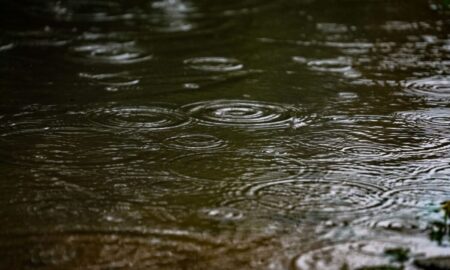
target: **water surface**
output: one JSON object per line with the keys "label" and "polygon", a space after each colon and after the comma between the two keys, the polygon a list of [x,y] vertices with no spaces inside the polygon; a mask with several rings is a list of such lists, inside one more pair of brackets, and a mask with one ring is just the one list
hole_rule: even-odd
{"label": "water surface", "polygon": [[306,0],[246,0],[212,1],[198,0],[76,1],[2,0],[0,14],[0,269],[360,269],[377,266],[418,269],[422,258],[450,256],[449,237],[444,231],[444,214],[439,205],[450,198],[450,12],[445,0],[404,1]]}

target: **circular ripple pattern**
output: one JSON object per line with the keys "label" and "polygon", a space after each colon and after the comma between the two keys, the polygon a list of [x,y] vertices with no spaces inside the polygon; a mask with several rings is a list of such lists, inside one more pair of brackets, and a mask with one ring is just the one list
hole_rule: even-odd
{"label": "circular ripple pattern", "polygon": [[189,68],[202,71],[211,72],[229,72],[239,70],[243,68],[243,64],[241,64],[238,60],[230,58],[218,57],[200,57],[187,59],[184,62]]}
{"label": "circular ripple pattern", "polygon": [[79,73],[79,77],[87,80],[93,85],[100,85],[105,87],[105,90],[112,92],[129,89],[136,88],[140,81],[138,78],[129,75],[125,72],[121,73],[113,73],[97,74],[83,73]]}
{"label": "circular ripple pattern", "polygon": [[125,230],[108,232],[96,231],[73,233],[68,232],[62,233],[31,234],[31,235],[7,237],[2,236],[0,247],[0,255],[2,259],[2,265],[9,269],[30,267],[68,269],[77,268],[84,269],[88,268],[95,269],[127,268],[140,269],[198,269],[238,269],[244,266],[245,269],[259,269],[251,266],[250,261],[260,261],[274,252],[265,247],[272,246],[269,237],[259,236],[236,236],[223,234],[214,236],[205,232],[199,233],[185,230],[171,229],[143,230]]}
{"label": "circular ripple pattern", "polygon": [[225,141],[211,135],[203,134],[185,134],[172,137],[165,140],[167,147],[176,149],[187,150],[206,150],[217,149],[222,148],[226,146],[226,142]]}
{"label": "circular ripple pattern", "polygon": [[359,144],[355,143],[355,145],[351,146],[344,146],[341,150],[343,155],[339,157],[339,156],[334,159],[339,160],[354,160],[359,161],[365,160],[363,161],[370,160],[384,160],[395,159],[395,157],[391,151],[388,147],[384,147],[381,145],[376,145],[372,143],[367,142],[366,144]]}
{"label": "circular ripple pattern", "polygon": [[71,52],[73,55],[72,59],[75,61],[81,61],[89,63],[98,64],[132,64],[146,61],[150,60],[152,56],[148,54],[142,49],[136,46],[135,42],[125,42],[121,43],[117,42],[111,42],[107,43],[96,43],[77,46],[72,48]]}
{"label": "circular ripple pattern", "polygon": [[307,133],[297,137],[291,136],[291,142],[285,146],[291,149],[291,151],[296,151],[300,153],[308,153],[311,155],[307,158],[319,161],[342,162],[346,161],[350,162],[386,160],[391,160],[401,157],[393,146],[379,143],[371,141],[370,138],[363,138],[367,134],[362,132],[356,134],[351,131],[343,129],[332,129],[322,131]]}
{"label": "circular ripple pattern", "polygon": [[271,156],[242,154],[231,152],[217,152],[213,153],[207,153],[186,155],[170,161],[166,166],[174,173],[188,178],[212,180],[227,180],[232,181],[253,180],[261,180],[286,178],[300,175],[305,173],[305,165],[291,159]]}
{"label": "circular ripple pattern", "polygon": [[[203,236],[185,231],[173,230],[163,230],[152,233],[144,233],[134,232],[119,234],[105,234],[92,232],[83,234],[66,234],[42,236],[20,237],[16,243],[7,243],[2,241],[1,251],[4,255],[9,253],[9,249],[19,256],[23,264],[29,263],[42,266],[67,268],[88,266],[102,269],[121,266],[125,267],[130,265],[142,267],[146,269],[173,269],[182,264],[187,262],[193,254],[202,255],[198,252],[207,248],[214,250],[219,244]],[[22,246],[29,246],[29,252],[19,252]],[[18,260],[12,262],[17,264]]]}
{"label": "circular ripple pattern", "polygon": [[300,113],[297,109],[291,106],[280,104],[241,100],[217,100],[213,101],[208,101],[191,104],[184,106],[188,114],[197,119],[202,123],[213,126],[223,126],[252,129],[266,129],[285,128],[293,125],[297,125],[301,122],[307,122],[306,118],[301,118],[297,117]]}
{"label": "circular ripple pattern", "polygon": [[206,14],[211,14],[227,16],[231,16],[243,14],[254,13],[267,8],[274,4],[273,3],[259,0],[240,0],[242,1],[233,0],[225,2],[218,2],[212,3],[208,1],[202,0],[199,2],[203,9]]}
{"label": "circular ripple pattern", "polygon": [[446,128],[450,126],[450,108],[433,108],[433,109],[413,111],[401,112],[397,113],[396,117],[410,125],[421,128],[421,127],[432,128],[436,129],[439,128]]}
{"label": "circular ripple pattern", "polygon": [[404,87],[410,92],[418,94],[423,95],[430,98],[450,98],[450,76],[434,76],[432,77],[424,78],[420,79],[407,81],[404,83]]}
{"label": "circular ripple pattern", "polygon": [[351,181],[316,181],[292,179],[281,180],[249,185],[241,190],[245,196],[237,199],[230,199],[225,205],[240,209],[256,210],[260,211],[298,213],[303,212],[323,213],[325,214],[338,213],[342,214],[346,212],[366,211],[372,208],[382,205],[383,200],[380,196],[384,189],[378,186],[370,184]]}
{"label": "circular ripple pattern", "polygon": [[150,106],[112,106],[101,109],[91,110],[88,114],[88,119],[93,123],[100,126],[112,129],[123,130],[137,130],[148,131],[165,130],[182,126],[189,123],[189,117],[174,109],[157,105],[153,106],[149,105]]}
{"label": "circular ripple pattern", "polygon": [[137,160],[143,154],[152,149],[151,143],[147,141],[143,143],[139,141],[116,137],[112,134],[108,132],[99,132],[98,130],[77,128],[59,127],[61,128],[48,128],[21,130],[2,134],[0,138],[1,149],[0,153],[4,161],[24,165],[46,164],[51,165],[90,166],[103,166],[107,167],[122,166],[121,164],[125,162],[129,163],[133,160]]}
{"label": "circular ripple pattern", "polygon": [[386,192],[383,196],[384,197],[395,205],[405,206],[417,208],[426,208],[432,206],[438,206],[442,202],[448,200],[450,197],[450,185],[440,184],[433,185],[417,185],[405,186],[395,189]]}
{"label": "circular ripple pattern", "polygon": [[347,72],[352,70],[351,63],[350,59],[340,57],[340,58],[331,59],[319,60],[309,61],[307,64],[312,70],[324,72]]}
{"label": "circular ripple pattern", "polygon": [[25,12],[33,16],[40,18],[52,19],[57,21],[72,22],[105,22],[129,19],[134,15],[123,11],[125,6],[115,2],[102,0],[86,1],[88,0],[50,1],[27,0],[25,5],[20,5],[19,7],[23,8]]}

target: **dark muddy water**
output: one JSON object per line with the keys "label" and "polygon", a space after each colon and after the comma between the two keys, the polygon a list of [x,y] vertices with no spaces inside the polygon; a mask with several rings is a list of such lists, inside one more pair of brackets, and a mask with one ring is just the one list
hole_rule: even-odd
{"label": "dark muddy water", "polygon": [[450,246],[441,203],[450,199],[450,11],[446,0],[339,0],[234,0],[222,1],[186,0],[86,1],[2,0],[0,14],[0,269],[359,269],[376,266],[385,269],[421,269],[429,258],[450,256]]}

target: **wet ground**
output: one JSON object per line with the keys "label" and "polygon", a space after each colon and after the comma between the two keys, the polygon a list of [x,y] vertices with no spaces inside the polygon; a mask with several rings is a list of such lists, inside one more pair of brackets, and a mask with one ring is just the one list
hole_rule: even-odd
{"label": "wet ground", "polygon": [[391,1],[323,0],[235,0],[221,1],[189,0],[83,1],[6,0],[1,2],[0,23],[0,269],[427,269],[449,269],[450,243],[442,202],[450,199],[450,9],[446,0]]}

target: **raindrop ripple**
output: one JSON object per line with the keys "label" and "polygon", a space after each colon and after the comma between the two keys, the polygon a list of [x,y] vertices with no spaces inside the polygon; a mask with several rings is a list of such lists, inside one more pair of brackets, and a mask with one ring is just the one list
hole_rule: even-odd
{"label": "raindrop ripple", "polygon": [[192,58],[184,60],[184,64],[185,64],[190,68],[196,70],[204,71],[209,72],[228,72],[235,71],[239,70],[243,68],[243,64],[242,64],[236,59],[221,57],[199,57],[197,58]]}
{"label": "raindrop ripple", "polygon": [[236,182],[247,181],[260,181],[262,180],[286,178],[297,176],[307,173],[307,169],[305,165],[295,160],[283,157],[276,157],[268,155],[254,155],[247,153],[241,153],[225,151],[217,151],[208,153],[197,153],[181,156],[169,161],[166,165],[170,171],[178,175],[191,179],[197,179],[223,181],[224,180]]}
{"label": "raindrop ripple", "polygon": [[249,129],[272,129],[292,127],[292,125],[299,125],[300,122],[306,124],[308,120],[305,116],[301,115],[301,111],[293,106],[289,105],[280,104],[246,100],[215,100],[211,101],[207,101],[190,104],[183,107],[185,111],[194,118],[206,125],[215,126],[231,127]]}
{"label": "raindrop ripple", "polygon": [[211,135],[205,134],[183,134],[175,136],[171,137],[165,140],[165,143],[169,149],[170,148],[182,150],[202,151],[206,150],[219,149],[224,147],[228,144],[223,140]]}
{"label": "raindrop ripple", "polygon": [[434,76],[426,78],[411,80],[404,82],[404,86],[407,92],[424,96],[428,98],[435,99],[435,98],[440,99],[444,98],[445,99],[450,98],[450,77],[446,76],[438,75],[439,76]]}
{"label": "raindrop ripple", "polygon": [[255,210],[272,213],[282,213],[298,215],[300,213],[313,213],[316,215],[322,215],[338,214],[341,216],[345,214],[365,213],[372,209],[380,207],[383,203],[382,195],[384,188],[373,184],[353,181],[311,180],[296,179],[288,179],[253,183],[243,187],[237,192],[235,198],[231,198],[223,204],[238,209]]}
{"label": "raindrop ripple", "polygon": [[150,131],[165,130],[182,126],[187,125],[190,121],[189,117],[176,109],[171,108],[167,106],[157,104],[159,105],[135,106],[111,106],[89,111],[87,117],[91,122],[100,127],[116,130],[133,130]]}

